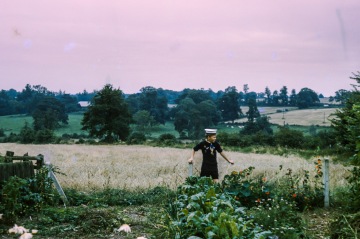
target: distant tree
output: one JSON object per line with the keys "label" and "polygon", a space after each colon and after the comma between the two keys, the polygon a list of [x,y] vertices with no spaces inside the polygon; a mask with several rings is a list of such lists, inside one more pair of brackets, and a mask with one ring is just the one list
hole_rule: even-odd
{"label": "distant tree", "polygon": [[93,97],[97,94],[97,91],[92,91],[94,92],[90,93],[85,90],[84,89],[82,93],[77,93],[76,96],[78,101],[86,101],[90,102]]}
{"label": "distant tree", "polygon": [[150,127],[154,126],[157,122],[155,120],[153,116],[151,116],[149,112],[145,110],[141,110],[139,111],[133,115],[133,119],[137,127],[137,130],[141,131],[146,132],[148,131]]}
{"label": "distant tree", "polygon": [[16,99],[18,94],[18,93],[15,89],[11,89],[7,91],[6,90],[6,94],[11,98],[9,99]]}
{"label": "distant tree", "polygon": [[242,113],[239,103],[239,95],[235,86],[233,86],[225,89],[225,93],[217,100],[218,109],[221,113],[223,121],[230,121],[234,122],[235,119],[239,118],[239,117]]}
{"label": "distant tree", "polygon": [[45,96],[39,100],[35,106],[35,108],[32,113],[34,130],[36,131],[46,129],[53,130],[59,127],[61,123],[68,124],[68,116],[65,110],[64,104],[52,96]]}
{"label": "distant tree", "polygon": [[81,129],[89,131],[90,136],[95,136],[100,138],[104,138],[104,141],[109,142],[113,142],[119,139],[122,140],[126,140],[130,132],[130,124],[132,120],[128,107],[124,99],[122,91],[119,89],[113,89],[112,85],[107,84],[96,94],[92,100],[90,105],[85,113],[81,123],[83,127]]}
{"label": "distant tree", "polygon": [[189,98],[185,98],[179,103],[175,109],[174,115],[175,113],[174,122],[175,130],[177,130],[181,136],[186,135],[191,138],[202,137],[203,129],[207,127],[211,127],[217,124],[221,118],[220,112],[217,109],[215,104],[210,100],[206,100],[196,104],[193,99]]}
{"label": "distant tree", "polygon": [[179,104],[181,100],[186,99],[184,98],[189,98],[191,99],[197,104],[203,101],[208,100],[213,100],[209,92],[204,90],[185,89],[184,89],[183,92],[176,101],[177,104]]}
{"label": "distant tree", "polygon": [[248,122],[254,122],[255,119],[260,116],[260,115],[259,111],[257,107],[256,100],[252,98],[250,98],[248,104],[249,108],[247,112],[246,113],[248,120]]}
{"label": "distant tree", "polygon": [[297,97],[298,99],[297,94],[294,88],[291,92],[289,104],[292,106],[297,106]]}
{"label": "distant tree", "polygon": [[1,90],[0,93],[0,116],[9,115],[13,113],[14,113],[15,110],[14,109],[10,102],[11,102],[11,100],[9,96],[7,94],[5,90]]}
{"label": "distant tree", "polygon": [[53,97],[56,95],[45,87],[40,85],[36,85],[32,86],[28,84],[27,84],[23,90],[17,95],[17,101],[21,102],[22,106],[21,113],[25,113],[32,114],[35,109],[35,108],[39,101],[41,101],[45,96]]}
{"label": "distant tree", "polygon": [[136,94],[131,94],[127,96],[125,100],[128,105],[129,110],[132,115],[133,115],[141,109],[139,109],[140,99],[140,94],[138,93],[134,93]]}
{"label": "distant tree", "polygon": [[168,109],[167,100],[166,96],[159,96],[157,92],[157,89],[151,86],[147,86],[140,89],[139,102],[139,110],[145,110],[149,112],[151,116],[155,117],[154,118],[158,123],[165,124],[166,121],[168,117]]}
{"label": "distant tree", "polygon": [[272,95],[272,105],[277,106],[279,105],[279,101],[280,97],[279,96],[279,92],[276,90],[275,89]]}
{"label": "distant tree", "polygon": [[317,94],[312,90],[308,88],[302,88],[298,94],[297,95],[297,104],[300,109],[308,108],[315,105],[320,102]]}
{"label": "distant tree", "polygon": [[24,126],[22,127],[20,132],[19,134],[20,142],[24,144],[34,143],[36,136],[36,131],[34,130],[30,127],[28,122],[25,122]]}
{"label": "distant tree", "polygon": [[77,112],[81,110],[81,107],[77,100],[78,99],[74,96],[72,96],[69,94],[63,93],[59,95],[58,94],[57,99],[64,104],[66,112],[69,113],[73,112]]}
{"label": "distant tree", "polygon": [[245,95],[249,92],[249,89],[248,84],[244,84],[243,87],[243,91]]}
{"label": "distant tree", "polygon": [[245,135],[252,135],[260,132],[260,133],[268,135],[272,135],[273,133],[273,129],[272,131],[271,125],[269,121],[269,117],[267,116],[259,116],[261,117],[257,117],[255,121],[250,121],[246,122],[243,128],[240,132],[240,134]]}
{"label": "distant tree", "polygon": [[248,96],[249,91],[249,87],[248,84],[244,84],[243,87],[243,94],[244,98],[242,99],[244,99],[244,103],[247,104],[248,104],[248,100],[249,94]]}
{"label": "distant tree", "polygon": [[281,105],[285,106],[288,105],[288,91],[286,86],[283,86],[280,90],[279,98],[281,101]]}
{"label": "distant tree", "polygon": [[272,101],[271,99],[271,95],[272,95],[270,90],[268,86],[266,86],[265,90],[264,94],[265,92],[266,99],[266,103],[267,105],[271,105]]}
{"label": "distant tree", "polygon": [[345,104],[345,103],[349,98],[351,94],[351,91],[348,91],[344,89],[341,89],[335,92],[335,96],[334,97],[330,97],[329,101],[332,102],[332,101],[339,102],[343,105]]}

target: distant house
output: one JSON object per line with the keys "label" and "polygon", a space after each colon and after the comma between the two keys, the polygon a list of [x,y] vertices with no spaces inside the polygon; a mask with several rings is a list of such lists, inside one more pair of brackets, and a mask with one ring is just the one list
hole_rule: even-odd
{"label": "distant house", "polygon": [[88,101],[79,101],[78,103],[81,107],[83,109],[87,108],[90,104],[90,102]]}

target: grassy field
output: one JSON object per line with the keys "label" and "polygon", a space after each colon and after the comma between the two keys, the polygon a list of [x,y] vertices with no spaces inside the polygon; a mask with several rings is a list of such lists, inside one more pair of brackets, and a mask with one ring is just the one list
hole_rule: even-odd
{"label": "grassy field", "polygon": [[[292,125],[309,126],[313,125],[326,126],[330,126],[330,119],[334,117],[332,114],[336,112],[337,108],[330,108],[308,109],[300,109],[300,110],[296,108],[286,107],[287,111],[283,113],[282,112],[278,113],[277,110],[284,110],[280,107],[258,107],[259,111],[261,115],[266,115],[270,117],[270,123],[280,125],[289,124],[287,125]],[[246,122],[247,120],[246,118],[242,119],[236,120],[236,122]],[[242,107],[243,113],[246,113],[248,109],[247,107]]]}
{"label": "grassy field", "polygon": [[[282,125],[287,124],[306,133],[309,126],[314,125],[318,127],[329,127],[330,123],[329,119],[333,117],[332,115],[336,110],[336,108],[307,109],[303,110],[299,110],[296,108],[287,107],[288,111],[284,113],[278,113],[276,112],[282,108],[276,107],[258,107],[259,110],[262,115],[266,115],[270,117],[270,123],[277,125]],[[31,125],[33,121],[32,117],[24,115],[14,115],[10,116],[0,116],[0,128],[4,129],[5,134],[15,133],[18,134],[26,121]],[[61,136],[64,134],[87,134],[86,131],[81,130],[81,121],[83,117],[83,112],[73,113],[69,114],[69,120],[67,125],[63,125],[55,131],[56,136]],[[166,122],[166,125],[159,125],[152,128],[148,136],[155,138],[164,133],[170,133],[178,137],[179,133],[176,131],[172,122]],[[236,132],[236,133],[240,130],[235,126],[228,126],[225,124],[220,124],[216,127],[223,132],[231,133]],[[245,118],[234,121],[237,122],[246,122],[247,118]],[[241,107],[243,113],[246,113],[248,109],[247,107]]]}
{"label": "grassy field", "polygon": [[[188,167],[187,160],[192,152],[188,149],[162,148],[158,147],[140,146],[112,145],[103,146],[79,145],[28,145],[4,143],[0,145],[0,154],[5,155],[6,151],[11,151],[20,156],[26,153],[32,156],[40,154],[44,155],[45,160],[58,167],[65,175],[58,175],[59,183],[65,188],[71,188],[83,191],[98,190],[109,188],[122,188],[126,189],[151,188],[157,186],[165,186],[173,189],[183,183],[188,174]],[[285,157],[266,154],[259,154],[232,152],[226,151],[227,156],[235,161],[234,165],[229,164],[219,156],[219,167],[220,179],[233,171],[239,171],[251,166],[255,167],[255,175],[264,175],[271,180],[276,180],[281,177],[286,173],[286,169],[290,168],[296,173],[300,173],[308,169],[311,173],[315,173],[314,161],[318,159],[307,160],[294,156]],[[331,178],[330,182],[332,188],[344,185],[346,181],[347,170],[344,166],[331,163]],[[201,166],[201,152],[195,155],[194,174],[198,176]],[[283,170],[279,171],[279,165],[283,165]]]}

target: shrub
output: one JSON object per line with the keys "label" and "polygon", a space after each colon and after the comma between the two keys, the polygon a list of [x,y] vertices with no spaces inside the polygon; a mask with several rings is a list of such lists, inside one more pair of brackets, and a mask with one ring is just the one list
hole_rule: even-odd
{"label": "shrub", "polygon": [[303,145],[304,141],[304,137],[302,131],[292,130],[287,127],[279,127],[279,131],[275,133],[275,143],[280,146],[292,148],[301,148]]}
{"label": "shrub", "polygon": [[5,133],[3,128],[0,128],[0,137],[5,137]]}
{"label": "shrub", "polygon": [[263,131],[259,131],[253,135],[252,136],[252,140],[251,140],[253,145],[270,146],[274,146],[274,138],[272,134],[269,134]]}
{"label": "shrub", "polygon": [[260,199],[265,199],[267,200],[270,196],[270,189],[267,184],[266,178],[260,176],[256,178],[251,177],[252,172],[256,168],[252,167],[243,170],[239,172],[234,171],[229,175],[225,175],[224,179],[222,182],[222,188],[227,194],[231,195],[244,206],[249,207],[249,208],[255,206]]}
{"label": "shrub", "polygon": [[300,238],[303,234],[300,226],[302,221],[297,212],[296,203],[285,199],[280,197],[275,196],[274,198],[262,199],[257,202],[258,205],[254,207],[249,210],[248,214],[254,221],[258,222],[263,229],[272,231],[275,235],[279,236],[276,238],[291,238],[295,239]]}
{"label": "shrub", "polygon": [[35,143],[51,143],[55,140],[55,136],[53,131],[49,129],[44,129],[36,132],[35,141]]}
{"label": "shrub", "polygon": [[177,191],[177,198],[170,205],[169,210],[169,214],[165,216],[167,224],[168,232],[167,238],[225,238],[265,238],[273,233],[269,231],[265,231],[255,224],[246,214],[246,209],[242,208],[238,202],[236,202],[232,196],[222,191],[219,184],[215,184],[211,178],[203,177],[202,178],[190,177],[185,184],[179,187]]}
{"label": "shrub", "polygon": [[127,139],[127,144],[141,144],[145,142],[146,141],[146,137],[144,133],[138,132],[133,132]]}
{"label": "shrub", "polygon": [[348,195],[347,195],[350,200],[350,204],[348,205],[348,209],[352,211],[359,211],[360,209],[360,167],[354,167],[350,172],[352,173],[351,174],[348,178],[347,176],[347,181],[348,181],[350,186]]}
{"label": "shrub", "polygon": [[27,122],[25,122],[25,124],[22,128],[19,134],[19,138],[21,143],[26,144],[33,143],[35,140],[36,134],[35,130],[34,130],[29,126]]}
{"label": "shrub", "polygon": [[1,198],[0,211],[4,211],[4,217],[10,222],[14,222],[18,216],[28,215],[33,212],[39,212],[44,206],[49,205],[56,205],[59,201],[59,197],[54,188],[52,180],[48,176],[48,169],[44,167],[37,171],[37,173],[34,177],[30,178],[23,179],[16,176],[10,177],[4,184],[1,191]]}
{"label": "shrub", "polygon": [[11,142],[16,142],[20,141],[19,138],[20,137],[16,134],[11,132],[8,136],[4,137],[3,141],[4,143]]}
{"label": "shrub", "polygon": [[158,142],[167,146],[173,145],[177,143],[177,139],[176,138],[173,134],[167,133],[163,134],[161,134],[158,138]]}

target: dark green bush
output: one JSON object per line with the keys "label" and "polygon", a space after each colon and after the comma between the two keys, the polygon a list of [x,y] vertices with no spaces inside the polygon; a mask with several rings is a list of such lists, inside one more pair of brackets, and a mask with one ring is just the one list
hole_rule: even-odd
{"label": "dark green bush", "polygon": [[27,144],[33,143],[35,141],[36,135],[36,131],[31,128],[28,124],[27,121],[24,126],[22,128],[19,134],[20,143]]}
{"label": "dark green bush", "polygon": [[305,140],[303,133],[301,131],[289,129],[288,127],[279,127],[279,131],[275,133],[274,140],[275,138],[275,143],[280,146],[292,148],[302,148],[303,144]]}
{"label": "dark green bush", "polygon": [[58,205],[60,198],[53,186],[53,182],[48,176],[48,169],[44,167],[37,171],[35,177],[23,179],[16,176],[11,176],[8,180],[4,182],[0,192],[1,197],[0,198],[1,203],[0,206],[0,211],[4,212],[4,216],[8,222],[13,223],[16,218],[20,216],[28,215],[33,212],[38,212],[46,206],[51,206]]}
{"label": "dark green bush", "polygon": [[162,145],[170,146],[173,145],[174,145],[179,142],[178,141],[174,135],[169,133],[164,133],[166,134],[162,134],[159,136],[157,141]]}
{"label": "dark green bush", "polygon": [[19,142],[20,140],[19,136],[16,134],[11,132],[8,136],[4,137],[3,141],[1,142],[6,143],[10,143],[11,141],[11,143],[15,142]]}
{"label": "dark green bush", "polygon": [[127,144],[141,144],[145,142],[146,141],[146,137],[144,133],[140,132],[133,132],[127,139]]}
{"label": "dark green bush", "polygon": [[54,132],[52,130],[48,129],[44,129],[36,132],[35,139],[35,143],[52,143],[55,139],[56,138]]}

